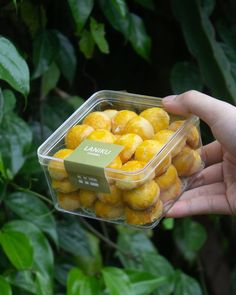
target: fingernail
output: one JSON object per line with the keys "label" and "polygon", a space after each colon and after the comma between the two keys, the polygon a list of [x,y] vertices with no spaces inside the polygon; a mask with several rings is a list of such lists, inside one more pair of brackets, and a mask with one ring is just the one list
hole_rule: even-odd
{"label": "fingernail", "polygon": [[162,101],[163,101],[164,105],[165,104],[171,103],[176,99],[177,95],[172,95],[164,97]]}

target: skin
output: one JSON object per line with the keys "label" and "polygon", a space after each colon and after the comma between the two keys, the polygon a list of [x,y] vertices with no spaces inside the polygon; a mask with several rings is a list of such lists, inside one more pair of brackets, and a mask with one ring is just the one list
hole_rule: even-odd
{"label": "skin", "polygon": [[176,96],[168,96],[163,99],[163,104],[166,110],[178,114],[185,115],[194,114],[198,116],[209,125],[216,140],[213,142],[203,147],[203,153],[206,163],[206,167],[195,180],[190,189],[183,194],[183,195],[168,212],[167,216],[172,217],[180,217],[204,214],[217,214],[236,215],[236,127],[236,107],[227,103],[201,93],[196,91],[189,91]]}

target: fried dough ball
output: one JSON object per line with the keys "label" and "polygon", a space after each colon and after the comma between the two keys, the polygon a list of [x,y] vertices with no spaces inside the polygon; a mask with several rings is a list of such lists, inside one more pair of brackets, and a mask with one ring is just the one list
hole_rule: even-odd
{"label": "fried dough ball", "polygon": [[164,203],[168,201],[173,200],[179,196],[182,190],[182,183],[178,176],[172,185],[168,186],[170,187],[166,189],[161,191],[160,194],[160,198],[163,203]]}
{"label": "fried dough ball", "polygon": [[158,185],[161,191],[163,191],[167,189],[175,182],[178,177],[178,174],[176,169],[175,166],[171,165],[170,165],[166,172],[159,176],[154,179]]}
{"label": "fried dough ball", "polygon": [[117,206],[121,206],[123,204],[122,197],[122,191],[114,185],[111,185],[110,188],[111,192],[109,193],[98,193],[98,199],[102,202],[110,205]]}
{"label": "fried dough ball", "polygon": [[88,190],[82,189],[81,188],[79,195],[81,207],[88,209],[93,209],[94,207],[95,201],[96,203],[97,197],[96,192]]}
{"label": "fried dough ball", "polygon": [[[196,149],[198,147],[200,139],[200,136],[198,130],[196,126],[191,125],[191,126],[187,127],[189,128],[187,131],[187,143],[191,148]],[[172,122],[169,127],[169,129],[175,131],[181,127],[185,122],[184,120],[179,120]]]}
{"label": "fried dough ball", "polygon": [[139,187],[129,191],[125,191],[123,194],[123,199],[126,204],[132,209],[137,210],[144,210],[151,206],[152,206],[156,203],[158,199],[160,194],[160,190],[158,185],[157,184],[154,180],[150,180]]}
{"label": "fried dough ball", "polygon": [[151,223],[160,218],[163,212],[163,205],[161,200],[159,199],[154,206],[151,207],[145,210],[141,210],[137,211],[138,210],[133,210],[128,207],[125,208],[125,217],[126,223],[136,225],[143,225]]}
{"label": "fried dough ball", "polygon": [[118,111],[114,109],[106,109],[108,110],[104,110],[103,113],[108,116],[111,120],[117,115]]}
{"label": "fried dough ball", "polygon": [[147,109],[140,113],[140,116],[144,118],[149,121],[152,125],[155,133],[163,129],[164,129],[168,128],[170,119],[168,113],[161,108],[155,107],[153,108],[151,108]]}
{"label": "fried dough ball", "polygon": [[115,206],[102,202],[99,199],[95,204],[95,213],[97,217],[114,220],[115,219],[122,218],[124,215],[124,206]]}
{"label": "fried dough ball", "polygon": [[[116,156],[114,160],[106,167],[109,168],[117,170],[120,170],[122,166],[122,164],[121,160],[119,156]],[[114,182],[114,179],[111,178],[116,178],[116,173],[111,172],[107,171],[106,172],[106,176],[108,177],[108,181],[110,184]]]}
{"label": "fried dough ball", "polygon": [[201,157],[198,151],[196,150],[191,149],[190,147],[186,145],[182,151],[175,157],[173,158],[172,163],[175,167],[177,171],[179,176],[189,176],[199,171],[202,165]]}
{"label": "fried dough ball", "polygon": [[77,190],[76,192],[68,193],[69,194],[58,193],[57,198],[58,196],[58,202],[61,208],[62,208],[66,210],[75,210],[80,208],[79,192]]}
{"label": "fried dough ball", "polygon": [[130,121],[133,118],[138,116],[135,112],[127,110],[122,110],[118,112],[112,120],[112,132],[115,134],[123,134],[123,129],[124,131],[125,126],[129,120]]}
{"label": "fried dough ball", "polygon": [[[144,140],[137,148],[135,154],[135,160],[143,161],[148,162],[160,151],[163,146],[164,145],[155,140]],[[161,162],[157,167],[156,170],[156,175],[160,175],[166,171],[170,165],[171,163],[171,156],[169,153]]]}
{"label": "fried dough ball", "polygon": [[142,117],[138,116],[135,117],[127,122],[123,131],[123,134],[132,133],[139,135],[143,140],[150,139],[154,136],[154,131],[153,127],[149,121]]}
{"label": "fried dough ball", "polygon": [[83,124],[86,124],[94,128],[95,130],[100,129],[104,129],[110,131],[111,129],[111,119],[103,112],[95,111],[97,112],[92,112],[85,117],[83,121]]}
{"label": "fried dough ball", "polygon": [[120,172],[124,172],[124,174],[117,174],[116,177],[117,178],[116,183],[117,187],[123,190],[131,190],[143,184],[143,178],[146,176],[142,173],[126,175],[125,174],[125,172],[134,172],[139,170],[145,167],[146,163],[142,161],[129,161],[123,165],[120,170],[122,171]]}
{"label": "fried dough ball", "polygon": [[[48,170],[51,177],[56,180],[60,180],[64,179],[68,177],[68,174],[65,169],[64,163],[63,161],[51,160],[48,165]],[[61,159],[63,159],[70,155],[73,151],[72,149],[61,149],[53,155],[53,157]]]}
{"label": "fried dough ball", "polygon": [[116,144],[124,146],[124,148],[120,153],[120,158],[123,163],[124,163],[131,159],[131,158],[134,154],[138,145],[142,143],[143,141],[141,137],[139,135],[135,134],[124,134],[126,135],[121,135],[115,142]]}
{"label": "fried dough ball", "polygon": [[113,143],[114,143],[116,139],[114,135],[109,131],[104,129],[98,129],[89,134],[91,135],[89,135],[87,138],[87,139],[92,140],[108,143],[112,144]]}
{"label": "fried dough ball", "polygon": [[[167,129],[163,129],[156,133],[152,139],[155,140],[159,141],[163,145],[167,143],[174,134],[175,132],[173,130]],[[184,137],[174,148],[171,153],[172,157],[176,156],[183,148],[185,146],[186,142],[186,138]]]}
{"label": "fried dough ball", "polygon": [[76,191],[77,189],[78,191],[78,187],[74,185],[74,184],[69,181],[69,179],[57,180],[53,179],[52,181],[52,185],[53,189],[54,189],[59,192],[67,194],[67,193],[71,193]]}
{"label": "fried dough ball", "polygon": [[94,130],[91,126],[84,124],[80,125],[77,125],[71,128],[68,132],[65,137],[65,143],[67,148],[70,149],[74,149],[79,146],[80,143],[89,136],[90,133],[94,131]]}

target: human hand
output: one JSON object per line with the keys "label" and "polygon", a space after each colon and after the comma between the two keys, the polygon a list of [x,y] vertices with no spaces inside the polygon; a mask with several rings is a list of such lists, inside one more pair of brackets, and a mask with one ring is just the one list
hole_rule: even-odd
{"label": "human hand", "polygon": [[176,96],[168,96],[163,99],[163,104],[166,110],[177,114],[186,115],[193,114],[199,117],[209,125],[216,140],[213,142],[203,147],[203,153],[206,160],[206,168],[199,174],[189,190],[185,192],[169,211],[167,214],[168,217],[179,217],[203,214],[213,214],[215,213],[236,215],[236,107],[196,91],[189,91]]}

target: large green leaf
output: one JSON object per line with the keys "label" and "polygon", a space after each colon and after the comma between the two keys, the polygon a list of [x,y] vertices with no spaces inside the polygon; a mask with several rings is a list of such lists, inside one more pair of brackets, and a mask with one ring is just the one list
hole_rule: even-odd
{"label": "large green leaf", "polygon": [[81,270],[77,268],[73,268],[68,275],[67,284],[67,295],[100,295],[100,284],[98,280],[94,277],[90,277],[83,274]]}
{"label": "large green leaf", "polygon": [[20,169],[24,163],[26,155],[31,143],[32,139],[32,134],[30,129],[26,123],[19,117],[14,114],[9,114],[5,116],[0,127],[0,141],[1,143],[0,148],[0,152],[4,165],[8,171],[9,178],[13,178],[14,176]]}
{"label": "large green leaf", "polygon": [[21,93],[25,96],[27,96],[29,92],[29,70],[27,65],[24,59],[20,55],[13,44],[7,39],[1,36],[0,37],[0,78],[10,84],[13,88]]}
{"label": "large green leaf", "polygon": [[76,25],[76,32],[79,33],[81,33],[80,32],[84,26],[93,8],[94,2],[93,0],[68,0],[68,1],[74,21]]}
{"label": "large green leaf", "polygon": [[11,295],[12,293],[11,287],[8,281],[6,281],[6,279],[2,276],[0,276],[0,287],[1,295]]}
{"label": "large green leaf", "polygon": [[34,275],[31,270],[22,270],[24,271],[19,271],[11,273],[7,276],[8,281],[14,286],[20,289],[24,292],[26,291],[30,293],[36,294],[36,288]]}
{"label": "large green leaf", "polygon": [[32,75],[34,79],[39,77],[47,71],[52,63],[56,60],[58,52],[59,52],[59,42],[56,34],[54,31],[50,31],[44,30],[38,34],[34,40],[33,47],[33,55],[34,71]]}
{"label": "large green leaf", "polygon": [[4,115],[8,113],[13,111],[14,108],[16,103],[16,99],[14,94],[11,90],[7,89],[4,89],[2,92],[4,101],[3,112]]}
{"label": "large green leaf", "polygon": [[127,274],[121,269],[113,267],[107,267],[102,270],[102,272],[105,284],[108,290],[110,295],[124,295],[124,294],[128,295],[132,295],[136,294],[132,287],[131,283]]}
{"label": "large green leaf", "polygon": [[197,60],[201,73],[206,85],[208,86],[211,91],[212,95],[231,102],[236,102],[236,84],[231,73],[230,65],[221,47],[215,38],[214,29],[208,18],[207,14],[200,5],[199,0],[172,0],[172,5],[173,11],[181,25],[186,42],[189,49],[192,54]]}
{"label": "large green leaf", "polygon": [[116,9],[117,13],[122,17],[126,17],[128,10],[128,8],[125,0],[111,0],[115,9]]}
{"label": "large green leaf", "polygon": [[152,11],[155,9],[155,4],[154,0],[135,0],[135,2],[136,2],[140,5]]}
{"label": "large green leaf", "polygon": [[201,1],[201,5],[206,14],[209,16],[211,15],[215,7],[216,1],[214,0],[201,0],[200,3]]}
{"label": "large green leaf", "polygon": [[[51,247],[49,243],[41,231],[32,223],[27,221],[19,220],[15,220],[4,225],[7,230],[12,230],[27,234],[30,240],[30,242],[33,248],[33,263],[32,267],[37,271],[37,286],[40,290],[41,285],[47,286],[47,292],[45,295],[49,294],[53,294],[53,252]],[[30,290],[31,287],[31,281],[29,275],[27,275],[27,281],[24,281],[25,276],[22,273],[21,277],[11,278],[12,284],[19,285],[21,281],[24,286],[27,282]],[[36,288],[35,284],[33,288]]]}
{"label": "large green leaf", "polygon": [[168,283],[169,281],[167,277],[161,276],[158,277],[150,273],[134,270],[127,270],[125,271],[129,277],[133,290],[135,290],[135,295],[144,295],[153,294],[153,291]]}
{"label": "large green leaf", "polygon": [[200,224],[190,219],[183,219],[185,220],[179,222],[175,228],[173,233],[174,235],[175,241],[183,256],[189,261],[193,261],[196,257],[199,251],[205,242],[207,237],[206,232],[203,226]]}
{"label": "large green leaf", "polygon": [[143,21],[139,16],[132,13],[131,12],[129,16],[130,20],[129,41],[131,42],[132,46],[137,53],[142,57],[147,60],[149,60],[151,45],[151,39],[148,35],[145,28]]}
{"label": "large green leaf", "polygon": [[73,82],[76,70],[77,62],[75,51],[73,46],[68,38],[64,35],[59,32],[56,33],[59,43],[59,51],[57,57],[57,65],[59,66],[60,70],[63,75],[68,81],[69,83]]}
{"label": "large green leaf", "polygon": [[60,72],[56,64],[54,63],[52,63],[49,68],[47,72],[43,75],[42,80],[41,91],[43,96],[46,96],[49,92],[55,88],[60,77]]}
{"label": "large green leaf", "polygon": [[95,42],[99,48],[102,53],[108,54],[109,52],[109,46],[107,40],[105,39],[105,35],[104,24],[100,23],[99,23],[93,18],[91,18],[90,23],[90,30],[93,38]]}
{"label": "large green leaf", "polygon": [[171,85],[173,93],[178,94],[194,89],[200,91],[202,91],[203,87],[203,83],[200,74],[195,66],[188,62],[177,62],[172,69],[171,74]]}
{"label": "large green leaf", "polygon": [[3,94],[1,88],[0,89],[0,125],[2,120],[3,115],[4,105],[4,99]]}
{"label": "large green leaf", "polygon": [[80,224],[76,218],[71,217],[64,220],[58,222],[58,231],[59,241],[60,247],[69,253],[75,256],[74,260],[77,265],[85,272],[89,274],[93,274],[99,272],[102,265],[100,249],[99,248],[99,240],[94,236],[89,233],[82,228]]}
{"label": "large green leaf", "polygon": [[53,216],[50,212],[47,206],[37,197],[30,193],[22,192],[17,192],[9,195],[5,200],[6,205],[16,214],[23,219],[30,221],[40,228],[41,230],[50,235],[56,244],[58,244],[58,238],[56,228],[56,224]]}
{"label": "large green leaf", "polygon": [[94,47],[95,43],[93,38],[91,32],[85,29],[82,32],[80,41],[79,42],[80,51],[82,52],[87,59],[92,58],[94,50]]}
{"label": "large green leaf", "polygon": [[202,295],[202,292],[199,283],[193,278],[185,274],[180,272],[176,279],[176,284],[175,286],[174,295]]}
{"label": "large green leaf", "polygon": [[4,229],[3,230],[0,234],[0,243],[6,255],[11,262],[16,268],[20,270],[22,269],[26,269],[31,267],[33,262],[33,250],[28,238],[25,234],[15,231]]}

